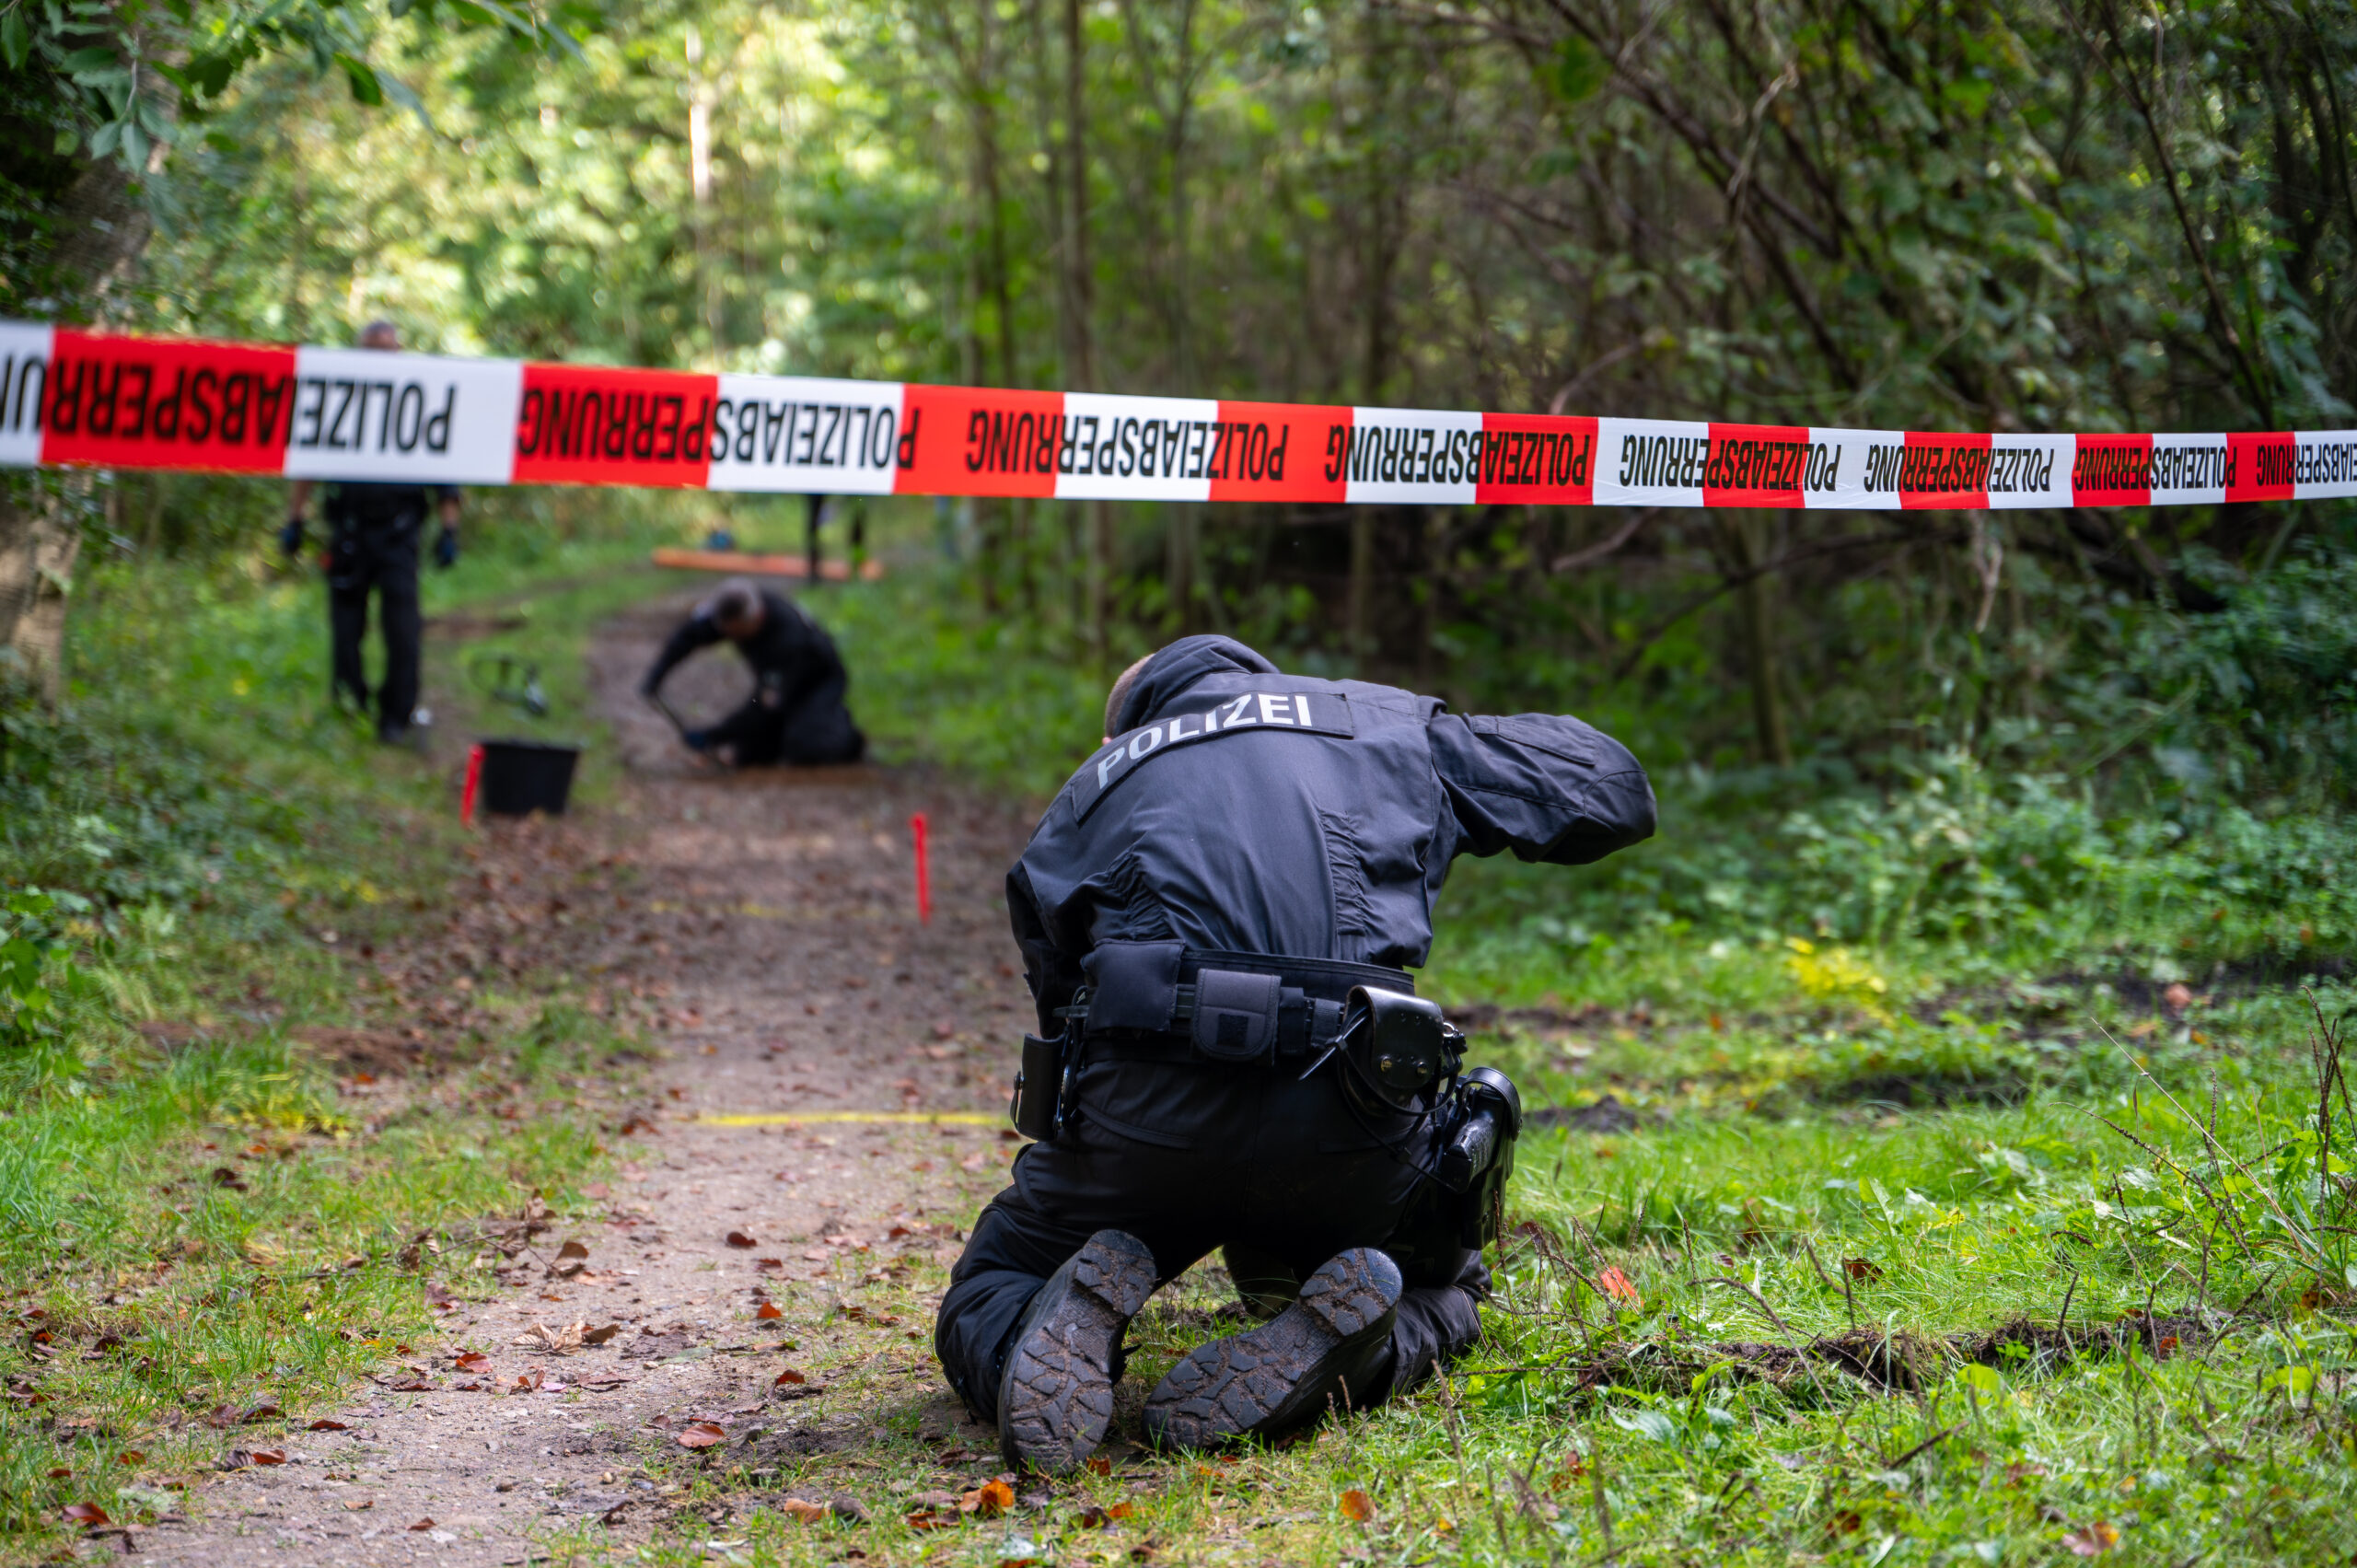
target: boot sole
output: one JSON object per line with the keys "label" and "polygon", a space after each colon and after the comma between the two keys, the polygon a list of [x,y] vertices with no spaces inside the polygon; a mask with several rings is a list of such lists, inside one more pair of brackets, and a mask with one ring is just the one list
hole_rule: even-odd
{"label": "boot sole", "polygon": [[1178,1364],[1149,1397],[1144,1416],[1149,1435],[1160,1446],[1188,1449],[1210,1448],[1251,1434],[1273,1434],[1319,1416],[1331,1392],[1323,1387],[1338,1364],[1358,1350],[1372,1332],[1387,1330],[1387,1321],[1404,1288],[1397,1264],[1377,1249],[1358,1247],[1335,1257],[1304,1282],[1298,1300],[1262,1327],[1199,1346]]}
{"label": "boot sole", "polygon": [[1119,1231],[1100,1231],[1074,1257],[1066,1283],[1042,1287],[1064,1292],[1031,1328],[1009,1359],[1001,1394],[1002,1452],[1012,1467],[1030,1466],[1053,1474],[1072,1470],[1102,1442],[1113,1412],[1112,1364],[1128,1323],[1150,1296],[1157,1282],[1155,1257],[1142,1241]]}

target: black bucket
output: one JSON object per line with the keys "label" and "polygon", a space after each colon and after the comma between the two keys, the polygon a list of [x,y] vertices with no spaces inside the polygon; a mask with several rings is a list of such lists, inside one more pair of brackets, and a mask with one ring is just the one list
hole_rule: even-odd
{"label": "black bucket", "polygon": [[492,814],[524,817],[537,810],[555,816],[564,812],[580,747],[520,739],[486,739],[479,743],[482,758],[479,786],[481,809]]}

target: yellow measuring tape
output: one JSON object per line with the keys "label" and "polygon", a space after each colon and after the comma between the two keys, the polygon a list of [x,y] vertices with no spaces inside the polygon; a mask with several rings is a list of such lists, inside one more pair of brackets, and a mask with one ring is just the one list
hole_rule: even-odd
{"label": "yellow measuring tape", "polygon": [[697,1118],[700,1124],[722,1126],[749,1126],[840,1122],[864,1122],[918,1125],[943,1124],[994,1126],[1006,1120],[1001,1114],[972,1112],[813,1111],[793,1112],[709,1114]]}

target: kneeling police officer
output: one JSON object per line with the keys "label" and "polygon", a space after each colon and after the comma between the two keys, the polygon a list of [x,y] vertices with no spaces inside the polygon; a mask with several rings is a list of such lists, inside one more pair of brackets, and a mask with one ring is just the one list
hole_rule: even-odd
{"label": "kneeling police officer", "polygon": [[1461,1066],[1462,1040],[1404,971],[1427,958],[1431,909],[1456,854],[1511,852],[1526,861],[1583,865],[1650,836],[1656,812],[1646,774],[1622,746],[1571,716],[1457,716],[1438,700],[1369,683],[1291,677],[1234,640],[1202,635],[1177,641],[1122,674],[1106,706],[1106,741],[1052,801],[1006,885],[1042,1032],[1027,1040],[1013,1112],[1032,1143],[974,1228],[941,1306],[935,1346],[951,1383],[979,1418],[996,1421],[1007,1461],[1056,1471],[1077,1465],[1107,1433],[1127,1324],[1156,1287],[1219,1248],[1247,1297],[1283,1307],[1269,1322],[1192,1351],[1151,1392],[1144,1423],[1157,1443],[1201,1449],[1312,1422],[1337,1400],[1363,1410],[1413,1386],[1475,1340],[1489,1283],[1480,1248],[1496,1234],[1520,1104],[1503,1074]]}
{"label": "kneeling police officer", "polygon": [[640,684],[641,695],[658,703],[660,688],[672,668],[698,650],[726,640],[733,644],[755,679],[755,691],[737,710],[708,728],[680,730],[683,744],[728,766],[782,763],[811,765],[858,761],[865,755],[865,740],[847,708],[848,672],[831,638],[817,622],[784,596],[738,577],[726,580],[668,640]]}

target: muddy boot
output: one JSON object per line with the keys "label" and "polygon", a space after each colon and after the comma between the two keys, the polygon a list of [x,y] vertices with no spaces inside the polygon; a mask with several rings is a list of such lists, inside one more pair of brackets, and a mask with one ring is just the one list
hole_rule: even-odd
{"label": "muddy boot", "polygon": [[1155,1258],[1145,1244],[1126,1233],[1109,1229],[1097,1232],[1036,1293],[1018,1323],[997,1396],[1001,1451],[1009,1465],[1019,1470],[1028,1465],[1053,1474],[1073,1470],[1102,1441],[1110,1422],[1122,1335],[1158,1283]]}
{"label": "muddy boot", "polygon": [[1404,1282],[1397,1265],[1381,1250],[1357,1247],[1336,1256],[1303,1282],[1298,1299],[1265,1326],[1200,1346],[1178,1363],[1150,1395],[1144,1411],[1147,1432],[1158,1446],[1189,1449],[1209,1448],[1250,1434],[1273,1435],[1315,1420],[1332,1403],[1367,1403],[1388,1380],[1389,1341]]}

